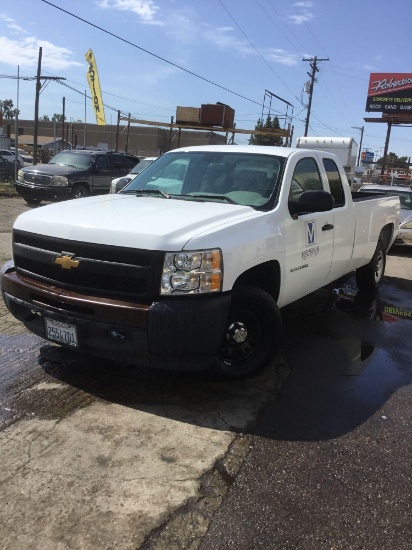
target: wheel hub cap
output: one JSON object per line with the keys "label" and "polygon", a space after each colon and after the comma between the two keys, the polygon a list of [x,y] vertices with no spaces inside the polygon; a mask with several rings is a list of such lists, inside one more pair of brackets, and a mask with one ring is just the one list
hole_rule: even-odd
{"label": "wheel hub cap", "polygon": [[246,325],[240,322],[233,322],[228,328],[226,336],[227,340],[230,342],[239,344],[245,342],[248,334]]}

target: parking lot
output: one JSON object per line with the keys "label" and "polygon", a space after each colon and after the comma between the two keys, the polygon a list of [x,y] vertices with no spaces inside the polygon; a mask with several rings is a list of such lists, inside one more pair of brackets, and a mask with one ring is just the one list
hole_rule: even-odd
{"label": "parking lot", "polygon": [[[411,387],[412,255],[407,249],[393,249],[388,256],[386,279],[377,297],[358,294],[353,278],[331,285],[284,309],[284,335],[280,352],[266,371],[256,377],[234,382],[215,378],[208,373],[179,373],[155,371],[79,356],[31,335],[0,306],[0,421],[1,469],[0,516],[1,548],[5,550],[108,549],[293,549],[409,549],[412,536],[411,493]],[[21,198],[0,199],[0,263],[10,257],[12,222],[19,213],[29,208]]]}

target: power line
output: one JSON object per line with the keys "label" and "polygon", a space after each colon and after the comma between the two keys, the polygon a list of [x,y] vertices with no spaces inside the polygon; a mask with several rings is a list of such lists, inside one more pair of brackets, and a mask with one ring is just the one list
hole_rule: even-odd
{"label": "power line", "polygon": [[255,101],[229,89],[183,67],[141,47],[111,32],[64,9],[47,0],[40,0],[43,2],[82,22],[115,38],[160,60],[193,76],[236,96],[261,106],[259,102]]}
{"label": "power line", "polygon": [[228,10],[223,3],[222,0],[218,0],[218,1],[238,28],[246,39],[271,71],[294,97],[299,101],[299,100],[293,93],[287,85],[274,70],[249,38]]}

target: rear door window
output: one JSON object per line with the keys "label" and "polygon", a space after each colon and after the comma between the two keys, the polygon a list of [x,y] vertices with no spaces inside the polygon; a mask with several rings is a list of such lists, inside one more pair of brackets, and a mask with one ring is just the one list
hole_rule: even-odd
{"label": "rear door window", "polygon": [[337,165],[332,159],[324,158],[323,163],[327,176],[331,193],[334,198],[335,202],[335,207],[340,207],[345,205],[345,196],[342,182]]}

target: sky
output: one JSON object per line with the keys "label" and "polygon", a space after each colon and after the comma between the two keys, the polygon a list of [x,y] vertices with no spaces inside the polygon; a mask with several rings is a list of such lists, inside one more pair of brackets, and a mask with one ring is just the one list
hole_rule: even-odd
{"label": "sky", "polygon": [[[411,73],[411,29],[412,3],[404,0],[321,0],[305,1],[283,0],[27,0],[0,1],[0,100],[12,99],[21,119],[34,119],[35,101],[35,86],[40,46],[42,50],[42,77],[61,77],[65,81],[44,80],[39,101],[39,116],[61,114],[64,96],[66,120],[96,122],[86,75],[88,67],[84,54],[91,48],[95,57],[105,109],[106,124],[116,124],[118,109],[125,116],[152,121],[170,123],[177,106],[198,107],[205,103],[223,102],[234,109],[236,127],[251,130],[261,116],[278,115],[282,129],[288,121],[293,125],[293,143],[304,134],[309,95],[304,92],[305,83],[309,81],[310,59],[320,58],[314,87],[308,135],[353,137],[359,146],[362,126],[364,130],[362,147],[382,157],[387,131],[387,124],[364,122],[365,117],[381,117],[376,113],[366,113],[365,108],[370,73]],[[412,157],[412,129],[408,126],[392,126],[389,150],[400,156]],[[247,144],[248,136],[236,134],[236,143]]]}

